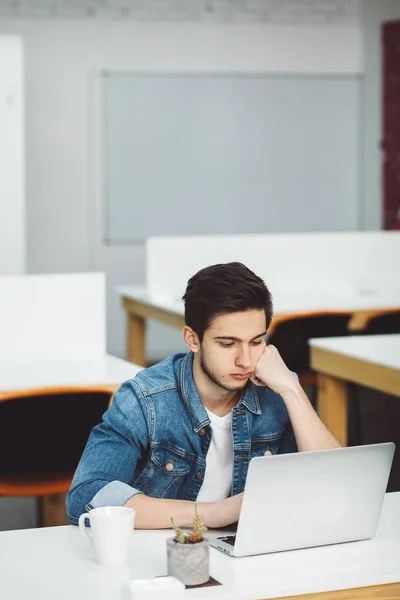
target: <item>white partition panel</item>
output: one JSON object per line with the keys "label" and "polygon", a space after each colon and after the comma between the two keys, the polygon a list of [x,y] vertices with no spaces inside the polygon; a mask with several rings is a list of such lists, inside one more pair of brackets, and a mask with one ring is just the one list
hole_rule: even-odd
{"label": "white partition panel", "polygon": [[11,35],[1,35],[0,40],[0,274],[20,274],[25,272],[26,268],[25,243],[25,176],[24,111],[24,86],[23,45],[21,36]]}
{"label": "white partition panel", "polygon": [[241,261],[263,278],[272,291],[317,292],[342,293],[345,289],[348,294],[376,292],[376,290],[398,288],[400,302],[400,232],[350,232],[214,236],[148,237],[146,254],[147,291],[156,296],[176,300],[182,296],[189,278],[200,269],[206,266],[220,262]]}
{"label": "white partition panel", "polygon": [[103,273],[7,276],[0,277],[0,365],[48,360],[48,361],[92,359],[103,356],[106,350],[105,315],[105,278]]}

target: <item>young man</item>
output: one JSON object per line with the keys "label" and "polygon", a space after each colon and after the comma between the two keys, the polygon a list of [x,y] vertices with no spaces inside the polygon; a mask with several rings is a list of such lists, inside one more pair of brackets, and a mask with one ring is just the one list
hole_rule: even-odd
{"label": "young man", "polygon": [[265,338],[272,316],[272,302],[270,293],[262,280],[241,263],[211,265],[190,278],[184,297],[186,326],[182,332],[190,353],[175,355],[150,368],[141,371],[134,379],[126,381],[115,394],[111,408],[104,414],[102,423],[93,429],[75,474],[67,499],[67,510],[70,521],[76,525],[80,514],[99,506],[124,505],[136,509],[135,528],[170,528],[170,516],[180,525],[191,523],[195,500],[207,527],[216,528],[238,521],[249,462],[254,456],[338,447],[338,442],[319,419],[294,374],[289,371],[274,346],[266,346]]}

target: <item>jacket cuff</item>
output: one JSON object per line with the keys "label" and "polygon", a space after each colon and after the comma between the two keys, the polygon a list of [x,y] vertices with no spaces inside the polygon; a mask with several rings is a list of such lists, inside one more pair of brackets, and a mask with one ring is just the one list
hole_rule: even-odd
{"label": "jacket cuff", "polygon": [[90,502],[85,507],[87,511],[97,508],[107,506],[124,506],[127,501],[136,494],[141,494],[142,492],[132,487],[125,483],[118,481],[112,481],[97,492]]}

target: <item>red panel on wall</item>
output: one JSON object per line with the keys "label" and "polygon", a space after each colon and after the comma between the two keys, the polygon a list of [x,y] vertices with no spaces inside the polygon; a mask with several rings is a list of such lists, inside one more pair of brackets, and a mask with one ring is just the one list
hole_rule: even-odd
{"label": "red panel on wall", "polygon": [[383,153],[382,174],[383,200],[383,223],[384,229],[400,229],[400,21],[392,21],[384,24],[382,28],[383,89],[382,116],[383,120],[382,129],[383,127],[382,146]]}

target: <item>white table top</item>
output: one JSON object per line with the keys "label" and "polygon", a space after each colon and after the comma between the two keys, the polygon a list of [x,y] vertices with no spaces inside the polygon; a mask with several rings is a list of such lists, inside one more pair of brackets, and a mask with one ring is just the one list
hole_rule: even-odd
{"label": "white table top", "polygon": [[[387,309],[400,307],[400,286],[384,289],[375,289],[366,287],[358,290],[347,287],[342,289],[339,287],[324,291],[306,290],[272,290],[275,314],[302,312],[317,310],[347,310],[351,311]],[[173,298],[163,294],[149,294],[144,286],[117,286],[116,291],[120,296],[139,301],[153,307],[168,311],[183,317],[184,311],[183,301],[179,298]]]}
{"label": "white table top", "polygon": [[346,356],[382,366],[400,370],[400,334],[385,334],[383,335],[357,336],[330,338],[320,338],[310,340],[310,346],[337,353],[341,355]]}
{"label": "white table top", "polygon": [[[400,493],[386,494],[378,533],[372,540],[245,558],[231,558],[212,548],[210,559],[212,576],[224,585],[185,591],[186,598],[203,599],[226,598],[230,600],[244,600],[301,594],[400,582]],[[165,539],[171,535],[170,531],[135,531],[132,537],[129,566],[113,568],[101,567],[94,562],[90,541],[75,526],[14,531],[0,533],[0,597],[9,600],[101,600],[120,600],[124,598],[126,583],[131,579],[166,575],[166,560]]]}
{"label": "white table top", "polygon": [[96,357],[78,360],[59,360],[22,363],[15,363],[8,365],[0,365],[0,393],[14,391],[37,388],[64,386],[118,386],[124,381],[135,376],[142,367],[108,354],[104,354]]}

